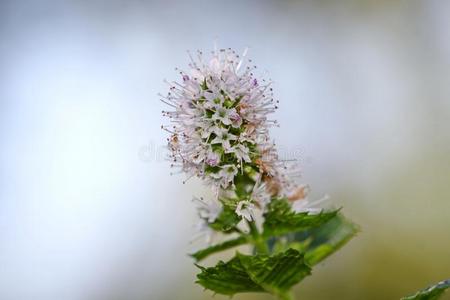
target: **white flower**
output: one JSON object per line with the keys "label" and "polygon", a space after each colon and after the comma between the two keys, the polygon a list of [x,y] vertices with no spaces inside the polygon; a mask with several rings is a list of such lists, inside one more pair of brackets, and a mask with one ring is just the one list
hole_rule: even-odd
{"label": "white flower", "polygon": [[193,154],[192,161],[197,164],[198,164],[205,160],[211,151],[210,149],[211,148],[206,145],[200,144],[192,152],[192,156]]}
{"label": "white flower", "polygon": [[324,197],[315,201],[311,202],[306,198],[304,198],[294,201],[292,205],[292,209],[297,213],[307,212],[310,213],[320,213],[322,210],[322,208],[317,207],[317,205],[329,199],[329,195],[325,195]]}
{"label": "white flower", "polygon": [[218,121],[222,122],[225,125],[230,125],[232,122],[230,118],[230,111],[232,110],[222,107],[217,107],[214,114],[213,113],[212,119],[217,122]]}
{"label": "white flower", "polygon": [[228,118],[230,119],[231,123],[231,125],[235,128],[239,128],[242,124],[242,118],[239,114],[235,109],[233,109],[228,111]]}
{"label": "white flower", "polygon": [[234,153],[238,160],[242,161],[243,160],[246,162],[251,162],[251,160],[249,156],[249,150],[245,145],[241,144],[237,144],[232,148],[227,151],[227,152],[232,153]]}
{"label": "white flower", "polygon": [[251,197],[252,200],[256,201],[256,203],[258,203],[260,209],[265,213],[267,205],[270,203],[272,197],[271,196],[268,192],[264,183],[263,185],[258,185],[253,191]]}
{"label": "white flower", "polygon": [[223,106],[222,105],[223,101],[224,101],[222,96],[218,90],[207,90],[203,92],[203,95],[207,101],[205,104],[205,105],[208,109],[217,108],[215,107],[219,108]]}
{"label": "white flower", "polygon": [[205,122],[198,124],[198,130],[202,131],[201,132],[201,138],[207,141],[211,134],[216,132],[221,130],[220,129],[216,124],[216,123],[211,120],[210,122]]}
{"label": "white flower", "polygon": [[233,182],[234,178],[238,172],[237,166],[230,164],[229,165],[225,165],[221,167],[221,170],[217,173],[212,174],[212,176],[218,180],[219,180],[220,184],[223,188],[226,188],[229,184],[229,183]]}
{"label": "white flower", "polygon": [[222,205],[218,200],[206,201],[202,198],[200,198],[194,197],[193,199],[197,204],[197,210],[200,217],[201,218],[205,220],[209,223],[213,223],[215,221],[222,211]]}
{"label": "white flower", "polygon": [[254,209],[255,211],[256,207],[252,202],[248,201],[244,200],[246,201],[240,201],[237,206],[235,211],[237,215],[242,217],[248,221],[252,222],[255,218]]}
{"label": "white flower", "polygon": [[209,166],[217,166],[219,164],[220,160],[220,155],[218,153],[214,152],[210,152],[207,156],[207,157],[205,161]]}
{"label": "white flower", "polygon": [[211,142],[211,144],[221,144],[225,150],[227,150],[231,148],[230,141],[234,141],[238,138],[236,136],[230,133],[229,132],[229,131],[223,128],[218,128],[215,132],[216,136]]}
{"label": "white flower", "polygon": [[215,235],[216,235],[215,231],[210,227],[208,222],[204,219],[200,219],[197,224],[196,223],[195,229],[197,233],[193,236],[192,241],[202,238],[203,238],[205,243],[207,244],[211,244]]}

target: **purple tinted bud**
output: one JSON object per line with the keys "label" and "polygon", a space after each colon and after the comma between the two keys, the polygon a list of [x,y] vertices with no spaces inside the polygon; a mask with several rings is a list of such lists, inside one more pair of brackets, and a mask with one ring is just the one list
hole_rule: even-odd
{"label": "purple tinted bud", "polygon": [[230,120],[234,122],[239,122],[241,119],[240,115],[236,112],[231,112],[229,115]]}
{"label": "purple tinted bud", "polygon": [[188,81],[189,80],[189,76],[187,75],[183,75],[182,79],[183,77],[183,81]]}
{"label": "purple tinted bud", "polygon": [[216,158],[208,158],[206,161],[207,164],[211,166],[217,166],[218,162],[218,159]]}
{"label": "purple tinted bud", "polygon": [[216,153],[210,153],[206,159],[205,162],[210,166],[217,166],[219,163],[219,155]]}

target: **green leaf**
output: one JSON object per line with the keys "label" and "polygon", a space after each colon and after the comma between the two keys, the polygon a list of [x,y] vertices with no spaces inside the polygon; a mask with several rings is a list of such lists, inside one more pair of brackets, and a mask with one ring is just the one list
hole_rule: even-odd
{"label": "green leaf", "polygon": [[264,292],[264,289],[250,278],[246,270],[243,266],[239,257],[235,256],[234,258],[227,262],[220,261],[215,267],[206,268],[196,265],[202,270],[197,276],[198,280],[196,282],[205,288],[224,295],[233,295],[237,293],[250,292]]}
{"label": "green leaf", "polygon": [[239,254],[238,255],[243,266],[252,280],[261,286],[267,291],[276,295],[285,295],[293,285],[299,282],[305,277],[311,274],[311,270],[309,266],[305,264],[303,254],[293,249],[289,249],[286,251],[272,256],[264,255],[260,255],[250,256]]}
{"label": "green leaf", "polygon": [[206,268],[198,266],[202,270],[197,276],[197,282],[205,288],[224,295],[233,295],[237,293],[248,292],[268,292],[282,297],[286,296],[290,288],[311,273],[311,268],[305,263],[303,255],[299,252],[293,249],[288,249],[287,251],[270,256],[258,254],[252,256],[237,253],[235,257],[225,263],[221,261],[214,267]]}
{"label": "green leaf", "polygon": [[323,211],[317,214],[311,214],[307,212],[295,213],[286,199],[274,199],[269,205],[268,211],[264,214],[265,220],[263,227],[263,236],[267,238],[275,236],[284,235],[289,233],[303,231],[320,226],[324,224],[337,215],[338,210],[327,212]]}
{"label": "green leaf", "polygon": [[235,212],[232,206],[227,205],[223,204],[223,209],[222,211],[214,222],[209,224],[209,225],[212,229],[226,233],[230,233],[233,232],[236,226],[240,221],[241,219]]}
{"label": "green leaf", "polygon": [[338,250],[348,242],[359,230],[358,226],[344,218],[342,214],[338,214],[326,223],[316,228],[301,233],[297,233],[295,240],[298,241],[304,241],[307,246],[305,250],[305,258],[308,264],[312,266],[320,262]]}
{"label": "green leaf", "polygon": [[425,289],[418,292],[414,295],[402,298],[401,300],[435,300],[440,298],[450,286],[450,279],[448,279],[437,284],[429,287]]}
{"label": "green leaf", "polygon": [[242,236],[240,237],[226,241],[222,243],[215,245],[209,247],[198,251],[190,255],[191,256],[197,261],[199,261],[214,253],[229,249],[240,245],[246,244],[248,241],[246,237]]}
{"label": "green leaf", "polygon": [[305,231],[289,234],[269,240],[269,247],[272,252],[276,253],[291,248],[295,249],[305,254],[305,259],[308,265],[313,266],[323,260],[330,255],[338,250],[344,245],[359,231],[359,227],[345,218],[342,214],[339,213],[326,223],[318,227]]}

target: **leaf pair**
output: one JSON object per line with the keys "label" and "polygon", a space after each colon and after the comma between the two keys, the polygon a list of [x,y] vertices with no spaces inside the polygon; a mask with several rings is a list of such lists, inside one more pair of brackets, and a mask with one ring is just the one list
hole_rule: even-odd
{"label": "leaf pair", "polygon": [[[311,266],[321,261],[340,248],[354,236],[359,230],[357,226],[343,217],[337,210],[328,212],[322,212],[318,214],[300,213],[296,213],[291,210],[289,203],[284,200],[274,200],[270,205],[267,213],[264,215],[265,221],[261,238],[263,242],[268,244],[273,253],[286,250],[292,248],[305,253],[305,258]],[[248,235],[241,235],[238,237],[209,247],[196,252],[191,255],[197,262],[212,254],[246,244],[252,244],[253,238]],[[229,232],[232,228],[232,225],[235,221],[228,210],[224,210],[217,222],[212,224],[221,228],[226,228]]]}
{"label": "leaf pair", "polygon": [[264,221],[261,234],[253,221],[249,222],[250,234],[245,234],[232,227],[235,221],[229,208],[225,209],[217,221],[212,227],[218,226],[224,233],[238,232],[240,236],[201,250],[191,255],[197,262],[212,254],[246,244],[254,245],[254,255],[246,255],[238,253],[228,262],[220,261],[216,266],[207,268],[199,266],[201,273],[197,275],[199,284],[217,293],[228,295],[244,292],[267,292],[275,295],[282,299],[289,299],[289,291],[292,286],[299,282],[311,272],[311,267],[320,262],[340,248],[358,232],[358,227],[343,217],[339,210],[325,211],[315,214],[305,212],[297,213],[292,210],[289,202],[285,199],[274,199],[269,205],[267,211],[264,215]]}
{"label": "leaf pair", "polygon": [[288,292],[292,286],[299,282],[311,273],[311,269],[306,263],[303,254],[293,249],[289,249],[285,251],[274,255],[269,255],[257,254],[252,256],[238,253],[229,261],[225,263],[221,261],[214,267],[205,268],[200,266],[201,272],[197,276],[197,283],[208,289],[224,295],[233,295],[237,293],[250,292],[267,292],[278,296],[282,299],[284,298],[288,299]]}

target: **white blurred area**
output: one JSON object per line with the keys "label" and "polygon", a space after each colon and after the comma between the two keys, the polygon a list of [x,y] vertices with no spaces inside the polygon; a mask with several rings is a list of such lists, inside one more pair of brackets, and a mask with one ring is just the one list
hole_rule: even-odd
{"label": "white blurred area", "polygon": [[[396,298],[399,291],[408,293],[413,283],[418,288],[441,278],[450,267],[448,256],[448,234],[450,210],[450,2],[446,1],[159,1],[10,1],[0,2],[0,300],[197,299],[211,296],[193,283],[195,268],[186,253],[201,245],[189,245],[196,219],[191,197],[209,193],[196,179],[182,185],[183,176],[170,176],[169,163],[163,160],[166,134],[160,130],[162,105],[156,93],[167,91],[163,79],[179,79],[174,67],[185,67],[189,61],[185,50],[210,49],[217,37],[221,46],[242,50],[248,45],[254,62],[273,79],[275,94],[282,104],[276,115],[282,126],[273,131],[273,136],[283,153],[299,153],[305,181],[311,183],[315,195],[330,194],[334,206],[345,205],[345,211],[362,226],[363,232],[328,266],[322,267],[316,276],[336,283],[314,281],[314,276],[306,282],[305,293],[322,299],[317,287],[342,285],[341,299],[370,299],[371,289],[378,289],[370,270],[375,265],[389,274],[390,266],[364,256],[382,243],[388,256],[405,254],[419,257],[424,265],[413,265],[418,274],[410,285],[403,280],[385,282],[386,299]],[[442,256],[441,264],[428,271],[423,266]],[[332,277],[356,264],[345,276]]]}

